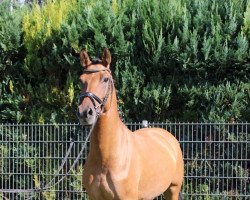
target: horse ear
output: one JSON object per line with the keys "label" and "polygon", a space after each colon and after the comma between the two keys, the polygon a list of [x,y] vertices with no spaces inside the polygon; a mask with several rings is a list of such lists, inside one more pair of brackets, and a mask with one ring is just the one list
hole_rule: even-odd
{"label": "horse ear", "polygon": [[102,55],[102,63],[104,66],[109,68],[111,61],[111,56],[110,52],[108,48],[105,48]]}
{"label": "horse ear", "polygon": [[91,62],[87,53],[83,48],[80,53],[80,62],[82,66],[86,68],[87,66],[91,64]]}

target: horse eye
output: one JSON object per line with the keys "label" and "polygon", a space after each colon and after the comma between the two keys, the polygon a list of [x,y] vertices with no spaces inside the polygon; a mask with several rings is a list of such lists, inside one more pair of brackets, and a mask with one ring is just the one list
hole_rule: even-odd
{"label": "horse eye", "polygon": [[108,77],[104,77],[103,82],[108,82],[109,78]]}

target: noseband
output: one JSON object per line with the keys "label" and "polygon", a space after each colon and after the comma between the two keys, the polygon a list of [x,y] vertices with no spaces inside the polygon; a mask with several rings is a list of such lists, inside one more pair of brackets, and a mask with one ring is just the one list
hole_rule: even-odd
{"label": "noseband", "polygon": [[[79,104],[83,101],[84,98],[88,97],[91,101],[94,107],[96,114],[97,118],[100,115],[105,105],[110,93],[113,93],[112,92],[112,78],[109,78],[108,90],[105,96],[102,101],[98,96],[91,92],[87,92],[81,93],[79,97],[78,96]],[[107,68],[104,68],[100,69],[86,69],[85,68],[84,73],[96,73],[102,71],[108,71],[111,75],[111,71]],[[98,106],[96,103],[96,101],[99,104]],[[110,91],[111,89],[111,92]]]}

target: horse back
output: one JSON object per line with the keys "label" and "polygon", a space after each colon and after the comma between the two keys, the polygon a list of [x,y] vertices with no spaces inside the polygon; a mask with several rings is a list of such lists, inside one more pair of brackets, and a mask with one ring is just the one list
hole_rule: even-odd
{"label": "horse back", "polygon": [[180,145],[178,141],[172,134],[165,130],[160,128],[144,128],[136,131],[132,133],[133,136],[135,141],[134,141],[138,147],[143,147],[144,152],[145,150],[153,153],[152,150],[156,148],[157,149],[160,151],[164,151],[164,154],[171,154],[172,158],[179,156],[179,154],[183,154],[181,152]]}

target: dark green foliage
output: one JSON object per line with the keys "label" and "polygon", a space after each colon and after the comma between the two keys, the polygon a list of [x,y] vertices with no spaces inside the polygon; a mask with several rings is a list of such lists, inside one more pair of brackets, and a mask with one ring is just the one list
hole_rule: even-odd
{"label": "dark green foliage", "polygon": [[[90,55],[100,57],[103,47],[110,48],[112,55],[112,69],[116,83],[120,105],[127,121],[147,119],[153,121],[228,121],[232,119],[240,121],[249,121],[249,89],[250,85],[249,48],[249,19],[250,8],[248,1],[226,0],[227,1],[207,0],[202,1],[196,0],[168,0],[162,1],[154,0],[136,1],[132,0],[96,1],[79,0],[69,8],[70,10],[60,22],[52,22],[59,24],[59,28],[52,27],[35,33],[34,37],[26,37],[33,27],[26,29],[27,13],[36,8],[15,8],[10,12],[5,11],[10,9],[9,1],[0,4],[0,57],[1,81],[0,86],[1,96],[0,113],[2,122],[53,122],[76,121],[75,112],[77,105],[77,97],[80,91],[78,77],[82,71],[78,58],[78,52],[84,47]],[[53,8],[49,6],[40,9]],[[45,13],[43,17],[47,19]]]}
{"label": "dark green foliage", "polygon": [[[186,87],[179,90],[178,93],[181,99],[185,99],[185,108],[184,118],[193,120],[197,119],[200,115],[203,121],[211,121],[224,122],[226,119],[235,121],[239,119],[248,121],[249,117],[245,111],[249,111],[249,100],[250,88],[249,84],[232,84],[228,83],[226,84],[221,84],[217,86],[211,86],[207,85],[189,88]],[[200,110],[196,110],[197,106]]]}
{"label": "dark green foliage", "polygon": [[22,119],[23,115],[20,109],[22,102],[22,91],[17,91],[16,87],[18,84],[22,85],[24,80],[22,69],[23,62],[24,56],[24,49],[21,42],[22,32],[21,27],[22,13],[18,8],[11,12],[10,1],[5,1],[0,4],[0,81],[0,119],[2,122],[9,121],[14,121],[18,122]]}

